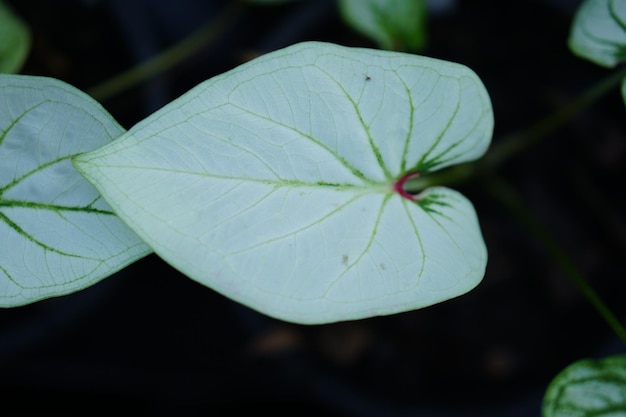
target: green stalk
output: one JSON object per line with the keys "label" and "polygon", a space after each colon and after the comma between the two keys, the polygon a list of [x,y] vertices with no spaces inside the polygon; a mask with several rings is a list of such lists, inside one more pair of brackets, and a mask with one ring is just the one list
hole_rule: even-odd
{"label": "green stalk", "polygon": [[494,169],[522,151],[529,148],[564,125],[580,112],[618,86],[626,76],[626,67],[624,67],[595,84],[576,99],[545,118],[536,123],[524,131],[511,134],[493,145],[483,159],[478,162],[481,169]]}
{"label": "green stalk", "polygon": [[211,43],[233,23],[240,9],[238,1],[226,7],[217,18],[208,22],[186,38],[159,54],[107,80],[88,90],[88,94],[98,101],[102,101],[119,94],[142,82],[147,80],[156,75],[164,72],[190,57]]}
{"label": "green stalk", "polygon": [[522,224],[526,226],[528,231],[539,241],[553,258],[570,277],[595,309],[621,340],[626,345],[626,330],[592,287],[567,254],[550,234],[533,216],[524,206],[521,198],[514,189],[502,179],[492,176],[486,183],[486,188],[490,195],[508,209],[511,213]]}
{"label": "green stalk", "polygon": [[476,174],[476,163],[465,163],[452,166],[452,167],[407,180],[404,187],[407,192],[415,194],[431,186],[441,185],[452,186],[468,179]]}

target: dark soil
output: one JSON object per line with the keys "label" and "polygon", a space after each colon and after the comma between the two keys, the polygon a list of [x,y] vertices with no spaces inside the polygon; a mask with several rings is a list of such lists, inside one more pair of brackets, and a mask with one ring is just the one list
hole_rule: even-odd
{"label": "dark soil", "polygon": [[[275,321],[232,302],[177,273],[153,254],[81,293],[0,312],[0,407],[10,415],[86,415],[120,413],[180,415],[235,415],[252,406],[257,413],[340,416],[538,416],[543,392],[556,373],[575,360],[625,351],[623,346],[539,239],[489,192],[488,177],[455,186],[474,202],[489,251],[488,270],[483,282],[469,294],[425,309],[387,317],[321,326],[298,326]],[[626,132],[624,103],[617,89],[533,146],[508,160],[495,172],[518,192],[527,210],[548,232],[621,320],[626,319],[626,192]],[[511,2],[462,0],[449,12],[429,18],[429,43],[421,54],[462,63],[477,71],[491,95],[496,119],[494,144],[544,118],[611,73],[572,55],[565,45],[576,2],[542,1]],[[9,2],[33,29],[33,49],[23,73],[56,77],[86,90],[170,45],[219,12],[222,3],[198,0],[156,1],[19,0]],[[346,27],[338,16],[333,1],[318,0],[277,7],[244,7],[233,26],[202,52],[150,82],[103,101],[103,105],[127,128],[200,82],[239,64],[249,57],[304,40],[324,40],[346,45],[376,47]]]}

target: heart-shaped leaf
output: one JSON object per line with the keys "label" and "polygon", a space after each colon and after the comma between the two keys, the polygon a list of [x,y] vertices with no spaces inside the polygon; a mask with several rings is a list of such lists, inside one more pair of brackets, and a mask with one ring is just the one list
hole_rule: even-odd
{"label": "heart-shaped leaf", "polygon": [[610,416],[614,417],[626,416],[626,355],[618,355],[599,360],[585,360],[579,361],[569,366],[555,377],[548,388],[545,395],[542,408],[544,417],[559,417],[580,416],[591,417]]}
{"label": "heart-shaped leaf", "polygon": [[94,188],[73,168],[70,158],[79,153],[95,149],[125,132],[100,105],[78,90],[60,81],[47,78],[0,74],[0,307],[10,307],[76,291],[91,285],[150,252],[149,248],[116,217]]}
{"label": "heart-shaped leaf", "polygon": [[145,120],[110,145],[75,158],[75,165],[100,191],[118,213],[162,257],[190,277],[238,301],[274,317],[301,323],[321,323],[395,313],[434,304],[469,291],[483,278],[487,253],[472,205],[461,195],[444,187],[431,188],[414,197],[402,188],[406,178],[481,156],[489,144],[494,119],[489,98],[479,78],[465,66],[412,55],[365,49],[352,49],[324,43],[303,43],[274,52],[205,82]]}
{"label": "heart-shaped leaf", "polygon": [[577,11],[572,27],[569,40],[570,49],[576,54],[597,64],[608,67],[612,67],[626,60],[626,0],[586,0]]}
{"label": "heart-shaped leaf", "polygon": [[11,73],[16,72],[20,69],[28,54],[30,47],[30,32],[28,28],[13,12],[4,2],[0,0],[0,73]]}
{"label": "heart-shaped leaf", "polygon": [[426,0],[339,0],[338,5],[344,20],[357,31],[375,41],[381,49],[392,50],[406,50],[415,51],[421,49],[426,41]]}

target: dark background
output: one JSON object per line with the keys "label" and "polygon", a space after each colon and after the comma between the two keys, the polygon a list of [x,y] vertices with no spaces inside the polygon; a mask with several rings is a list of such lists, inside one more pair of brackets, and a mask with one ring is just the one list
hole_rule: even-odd
{"label": "dark background", "polygon": [[[123,413],[149,415],[233,415],[251,408],[256,413],[339,416],[538,416],[544,388],[559,371],[575,360],[621,352],[625,349],[538,239],[486,190],[484,178],[454,186],[475,202],[490,257],[485,281],[469,294],[428,308],[398,315],[322,326],[298,326],[273,320],[232,302],[185,277],[151,255],[89,289],[70,295],[0,312],[0,410],[2,415],[93,415]],[[624,190],[626,151],[625,108],[617,88],[531,148],[512,157],[496,173],[514,187],[536,220],[543,224],[622,321],[626,318],[626,196]],[[428,20],[428,46],[420,54],[467,64],[480,75],[492,98],[496,122],[494,144],[546,117],[611,72],[571,55],[565,44],[577,1],[511,1],[461,0],[445,10],[431,13]],[[33,48],[22,73],[57,77],[85,91],[180,40],[198,26],[215,18],[228,2],[204,0],[150,1],[17,0],[8,2],[33,29]],[[277,7],[242,6],[234,22],[202,51],[151,81],[101,102],[124,127],[129,127],[200,82],[236,66],[254,56],[304,40],[322,40],[350,46],[376,47],[342,23],[333,1],[315,0]]]}

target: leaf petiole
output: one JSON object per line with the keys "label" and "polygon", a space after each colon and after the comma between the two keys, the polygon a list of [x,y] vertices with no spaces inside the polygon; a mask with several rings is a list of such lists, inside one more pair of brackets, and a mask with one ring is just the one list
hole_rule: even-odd
{"label": "leaf petiole", "polygon": [[410,172],[405,174],[396,181],[393,186],[393,190],[399,194],[402,197],[412,201],[419,201],[416,195],[406,190],[405,185],[408,180],[420,177],[420,172]]}

